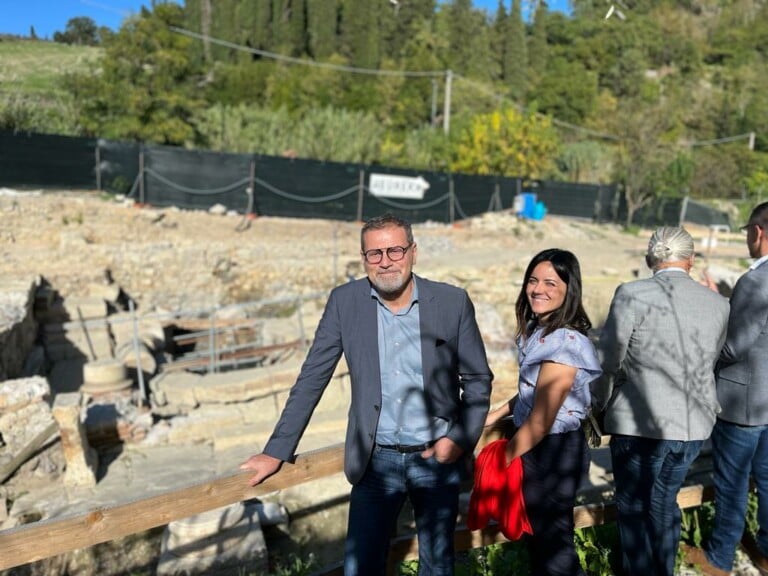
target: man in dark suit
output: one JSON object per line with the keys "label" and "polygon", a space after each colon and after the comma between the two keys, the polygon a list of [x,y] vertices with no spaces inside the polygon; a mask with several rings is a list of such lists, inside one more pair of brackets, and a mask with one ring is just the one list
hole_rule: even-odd
{"label": "man in dark suit", "polygon": [[292,460],[300,439],[343,353],[351,376],[351,406],[345,444],[345,473],[352,486],[345,550],[344,576],[384,574],[390,538],[406,496],[413,506],[418,533],[420,574],[453,575],[454,552],[453,545],[463,455],[471,455],[482,431],[489,404],[492,377],[471,300],[465,290],[419,277],[411,273],[418,252],[409,223],[390,214],[366,221],[361,231],[361,254],[367,277],[340,286],[332,290],[309,352],[279,420],[263,452],[248,459],[240,468],[255,472],[249,482],[254,486],[279,470],[283,462]]}
{"label": "man in dark suit", "polygon": [[756,542],[747,531],[742,541],[747,552],[762,575],[768,575],[768,201],[754,208],[746,225],[746,241],[750,256],[756,260],[735,285],[730,302],[731,306],[726,340],[717,367],[717,395],[722,408],[712,433],[715,497],[715,515],[713,533],[704,550],[694,549],[688,553],[688,560],[701,566],[704,574],[717,576],[729,574],[733,564],[736,548],[745,529],[750,473],[754,479],[758,496],[758,530]]}

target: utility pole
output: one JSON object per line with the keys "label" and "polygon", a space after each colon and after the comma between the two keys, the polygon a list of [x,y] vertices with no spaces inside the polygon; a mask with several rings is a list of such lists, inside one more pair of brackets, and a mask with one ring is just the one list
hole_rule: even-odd
{"label": "utility pole", "polygon": [[431,112],[431,120],[430,125],[434,130],[435,126],[435,121],[437,114],[437,107],[438,87],[436,79],[432,78],[431,80],[432,84],[432,89]]}
{"label": "utility pole", "polygon": [[444,111],[444,117],[443,121],[444,129],[444,133],[447,135],[450,129],[450,119],[451,97],[452,72],[449,68],[446,72],[445,88]]}

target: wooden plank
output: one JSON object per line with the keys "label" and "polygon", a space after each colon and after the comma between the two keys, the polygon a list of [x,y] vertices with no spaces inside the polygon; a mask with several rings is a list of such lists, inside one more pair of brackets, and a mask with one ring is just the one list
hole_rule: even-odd
{"label": "wooden plank", "polygon": [[4,482],[24,463],[36,452],[49,441],[54,434],[58,434],[58,422],[52,421],[45,429],[40,432],[33,438],[17,453],[6,459],[0,459],[0,483]]}
{"label": "wooden plank", "polygon": [[252,473],[246,471],[125,504],[93,510],[77,516],[45,520],[0,532],[0,570],[10,568],[81,548],[87,547],[167,524],[172,521],[328,476],[343,470],[343,445],[338,445],[300,455],[293,464],[285,464],[279,472],[256,487],[248,487],[248,480]]}

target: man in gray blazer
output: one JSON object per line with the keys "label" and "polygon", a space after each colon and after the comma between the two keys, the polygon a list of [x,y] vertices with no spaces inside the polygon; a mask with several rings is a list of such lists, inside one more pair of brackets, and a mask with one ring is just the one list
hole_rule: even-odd
{"label": "man in gray blazer", "polygon": [[453,574],[454,554],[453,546],[463,456],[471,455],[482,431],[489,406],[492,377],[471,300],[465,290],[428,280],[411,273],[418,252],[409,223],[390,214],[368,220],[361,229],[361,254],[367,277],[338,287],[331,292],[313,342],[281,416],[263,452],[248,459],[240,468],[255,472],[249,481],[253,486],[278,471],[283,462],[292,460],[298,443],[343,353],[349,368],[351,381],[351,405],[345,445],[345,473],[352,486],[345,549],[344,576],[384,574],[390,538],[406,497],[413,506],[418,533],[420,574]]}
{"label": "man in gray blazer", "polygon": [[[717,368],[717,393],[722,409],[712,434],[715,496],[715,516],[712,536],[699,559],[705,574],[725,575],[731,572],[735,551],[743,532],[742,544],[761,574],[768,575],[768,201],[754,208],[746,226],[746,241],[750,256],[756,260],[736,284],[730,299],[731,307],[727,337]],[[756,540],[745,529],[750,473],[757,487],[759,528]]]}
{"label": "man in gray blazer", "polygon": [[727,300],[690,277],[689,273],[694,264],[694,245],[691,235],[681,227],[661,227],[651,235],[645,260],[653,272],[653,277],[622,284],[616,291],[599,341],[604,376],[593,388],[593,403],[604,410],[604,429],[609,433],[624,573],[629,576],[672,576],[679,542],[681,514],[675,500],[691,462],[697,457],[703,441],[709,437],[719,409],[715,391],[714,366],[725,338],[729,308]]}

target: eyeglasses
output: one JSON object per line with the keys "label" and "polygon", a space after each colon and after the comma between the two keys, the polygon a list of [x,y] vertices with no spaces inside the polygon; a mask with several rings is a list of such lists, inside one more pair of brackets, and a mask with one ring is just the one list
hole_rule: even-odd
{"label": "eyeglasses", "polygon": [[757,222],[750,222],[739,228],[743,231],[748,231],[751,226],[756,226],[759,228],[764,229],[763,225]]}
{"label": "eyeglasses", "polygon": [[382,260],[385,251],[389,260],[396,262],[402,260],[407,252],[412,246],[412,243],[404,247],[398,246],[389,247],[385,249],[372,249],[361,253],[368,264],[379,264]]}

